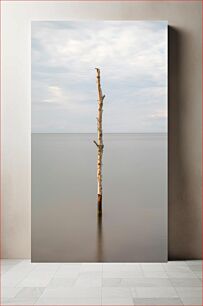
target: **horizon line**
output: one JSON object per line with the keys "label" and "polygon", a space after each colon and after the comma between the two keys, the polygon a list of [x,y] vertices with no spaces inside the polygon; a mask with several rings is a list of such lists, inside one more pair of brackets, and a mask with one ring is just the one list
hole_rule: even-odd
{"label": "horizon line", "polygon": [[[97,134],[97,132],[31,132],[31,134]],[[168,132],[105,132],[102,134],[168,134]]]}

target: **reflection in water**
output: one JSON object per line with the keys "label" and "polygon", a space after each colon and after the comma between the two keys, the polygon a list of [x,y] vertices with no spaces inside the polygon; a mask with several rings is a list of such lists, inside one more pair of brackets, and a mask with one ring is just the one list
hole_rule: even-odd
{"label": "reflection in water", "polygon": [[32,221],[32,262],[106,262],[165,261],[167,256],[167,135],[149,134],[105,134],[105,147],[103,177],[103,216],[97,216],[96,195],[97,184],[96,175],[96,159],[95,148],[92,144],[92,139],[97,136],[91,134],[32,134],[32,211],[31,215]]}
{"label": "reflection in water", "polygon": [[97,219],[97,252],[96,257],[98,262],[102,262],[104,260],[103,255],[103,237],[102,220],[102,214],[98,214]]}

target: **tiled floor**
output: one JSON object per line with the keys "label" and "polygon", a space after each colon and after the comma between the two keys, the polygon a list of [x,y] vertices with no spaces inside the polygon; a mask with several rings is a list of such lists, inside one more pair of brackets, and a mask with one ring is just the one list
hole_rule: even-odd
{"label": "tiled floor", "polygon": [[193,305],[202,305],[202,261],[180,261],[164,263],[107,264],[93,264],[39,263],[31,263],[30,260],[1,260],[1,281],[2,289],[1,294],[2,298],[1,305]]}

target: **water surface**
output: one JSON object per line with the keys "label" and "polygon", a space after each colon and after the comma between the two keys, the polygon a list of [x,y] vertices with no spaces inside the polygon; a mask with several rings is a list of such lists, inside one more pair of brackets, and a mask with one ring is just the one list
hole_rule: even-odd
{"label": "water surface", "polygon": [[93,141],[97,136],[93,134],[32,134],[32,261],[39,262],[123,262],[166,261],[167,257],[167,136],[163,134],[104,134],[103,177],[103,212],[102,219],[98,219],[97,212],[97,186],[96,175],[97,149]]}

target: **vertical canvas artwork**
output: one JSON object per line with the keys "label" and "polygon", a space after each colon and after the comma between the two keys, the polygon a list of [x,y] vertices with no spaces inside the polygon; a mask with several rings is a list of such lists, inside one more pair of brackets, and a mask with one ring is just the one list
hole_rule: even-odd
{"label": "vertical canvas artwork", "polygon": [[167,260],[167,90],[168,25],[166,21],[70,21],[33,21],[31,31],[32,53],[31,57],[32,69],[32,161],[31,248],[33,262],[152,262]]}

